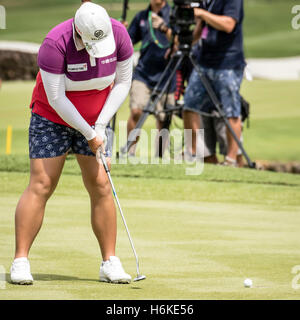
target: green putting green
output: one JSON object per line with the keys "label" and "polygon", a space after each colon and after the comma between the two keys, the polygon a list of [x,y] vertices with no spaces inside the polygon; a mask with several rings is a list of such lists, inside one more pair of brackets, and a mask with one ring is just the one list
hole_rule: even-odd
{"label": "green putting green", "polygon": [[[147,280],[129,285],[115,285],[100,283],[98,279],[100,253],[89,222],[89,199],[78,173],[71,174],[70,169],[75,165],[74,160],[69,160],[57,189],[47,206],[44,224],[31,250],[30,258],[32,271],[35,281],[34,286],[16,286],[9,283],[9,271],[14,249],[14,210],[19,197],[28,182],[28,173],[12,172],[0,172],[0,246],[2,270],[6,271],[5,289],[0,291],[0,299],[190,299],[299,299],[299,290],[293,289],[292,282],[295,276],[291,269],[300,263],[299,247],[300,243],[298,226],[300,222],[300,177],[295,175],[282,174],[206,166],[203,175],[189,179],[181,166],[157,167],[148,168],[145,177],[140,176],[145,166],[115,166],[112,171],[114,181],[140,260],[141,272],[147,276]],[[135,262],[124,227],[118,214],[118,225],[117,254],[121,259],[126,270],[134,277],[136,273]],[[244,288],[243,281],[247,278],[253,279],[253,288]]]}

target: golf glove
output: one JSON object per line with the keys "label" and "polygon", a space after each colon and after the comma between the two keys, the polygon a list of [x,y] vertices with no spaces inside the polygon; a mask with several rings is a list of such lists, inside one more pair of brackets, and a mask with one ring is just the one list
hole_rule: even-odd
{"label": "golf glove", "polygon": [[95,130],[98,137],[102,139],[103,143],[102,148],[103,152],[105,152],[107,143],[106,127],[105,125],[97,124],[95,126]]}

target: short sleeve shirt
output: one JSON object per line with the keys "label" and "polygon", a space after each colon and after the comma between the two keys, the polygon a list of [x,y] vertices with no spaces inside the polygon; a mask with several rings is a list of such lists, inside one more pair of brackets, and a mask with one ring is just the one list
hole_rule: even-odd
{"label": "short sleeve shirt", "polygon": [[206,2],[206,8],[213,14],[232,17],[236,21],[236,25],[232,33],[229,34],[225,32],[219,31],[208,25],[206,27],[208,30],[207,36],[202,39],[202,45],[201,52],[198,57],[200,65],[207,67],[225,69],[232,69],[246,66],[245,62],[243,46],[243,32],[242,25],[244,17],[244,11],[243,0],[210,0]]}

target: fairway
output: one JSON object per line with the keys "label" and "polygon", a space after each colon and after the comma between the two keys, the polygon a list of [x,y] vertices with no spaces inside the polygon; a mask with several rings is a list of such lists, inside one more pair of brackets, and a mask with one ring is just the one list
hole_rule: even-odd
{"label": "fairway", "polygon": [[[252,82],[244,81],[242,88],[242,95],[251,103],[250,125],[249,129],[245,123],[243,134],[244,134],[245,147],[248,153],[253,160],[299,161],[300,147],[299,141],[300,139],[299,122],[300,118],[300,91],[298,90],[300,81],[275,81],[257,80]],[[3,171],[3,164],[1,156],[5,155],[6,130],[8,125],[13,126],[13,136],[12,155],[18,155],[18,161],[22,161],[22,165],[28,165],[27,157],[28,151],[28,137],[27,130],[29,125],[30,113],[29,105],[34,84],[34,82],[4,82],[0,94],[0,167]],[[129,114],[128,98],[118,112],[118,121],[127,121]],[[155,127],[155,122],[154,117],[149,117],[143,127],[150,136],[150,130]],[[174,122],[182,129],[182,121],[177,117]],[[116,136],[118,137],[118,127]]]}

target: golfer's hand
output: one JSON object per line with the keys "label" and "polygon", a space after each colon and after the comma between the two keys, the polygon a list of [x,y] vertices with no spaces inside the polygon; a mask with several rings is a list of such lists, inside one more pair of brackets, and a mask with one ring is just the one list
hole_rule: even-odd
{"label": "golfer's hand", "polygon": [[91,140],[88,141],[88,144],[92,152],[96,155],[97,150],[101,147],[104,148],[102,147],[103,145],[103,140],[99,137],[97,136]]}
{"label": "golfer's hand", "polygon": [[[100,150],[102,150],[102,149],[98,149],[96,153],[96,159],[99,164],[103,165],[100,153]],[[105,158],[107,165],[109,169],[110,172],[111,169],[111,158],[109,158],[105,156]]]}
{"label": "golfer's hand", "polygon": [[102,148],[103,152],[105,153],[107,143],[106,126],[99,124],[95,124],[95,130],[98,137],[103,141]]}
{"label": "golfer's hand", "polygon": [[160,17],[160,16],[155,13],[152,13],[152,25],[154,29],[158,29],[160,30],[163,26],[166,27],[166,25],[164,19]]}

